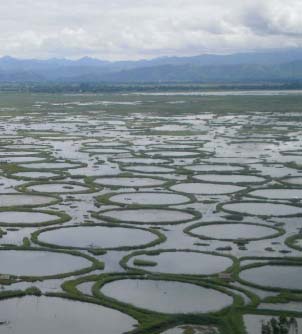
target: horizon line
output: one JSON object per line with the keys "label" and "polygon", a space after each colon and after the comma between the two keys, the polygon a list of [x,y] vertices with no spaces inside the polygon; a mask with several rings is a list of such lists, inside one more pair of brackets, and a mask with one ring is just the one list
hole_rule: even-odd
{"label": "horizon line", "polygon": [[235,52],[225,53],[216,53],[212,52],[200,53],[193,55],[182,55],[184,56],[178,55],[160,56],[149,58],[127,59],[113,60],[109,60],[104,58],[100,58],[92,56],[86,55],[76,58],[63,57],[59,57],[55,56],[46,58],[23,57],[13,56],[8,54],[0,55],[0,60],[6,59],[18,60],[31,61],[29,60],[40,61],[59,60],[74,61],[74,62],[88,59],[103,62],[111,63],[120,62],[133,62],[146,61],[150,61],[158,59],[173,58],[190,58],[206,56],[216,56],[218,57],[247,54],[263,54],[273,52],[287,52],[301,50],[302,52],[302,47],[292,47],[290,48],[273,48],[249,50]]}

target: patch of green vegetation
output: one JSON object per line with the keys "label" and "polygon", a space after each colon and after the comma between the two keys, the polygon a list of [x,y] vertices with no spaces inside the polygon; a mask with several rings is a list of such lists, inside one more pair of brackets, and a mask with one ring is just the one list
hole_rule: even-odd
{"label": "patch of green vegetation", "polygon": [[[179,209],[166,208],[162,209],[166,211],[187,213],[193,216],[191,218],[183,220],[171,221],[166,222],[166,221],[145,222],[141,221],[131,221],[131,223],[136,224],[159,225],[173,225],[190,222],[201,218],[202,214],[198,211],[192,208]],[[118,224],[125,223],[124,221],[121,221],[112,217],[111,217],[104,215],[107,212],[112,211],[114,210],[109,209],[111,210],[106,210],[98,212],[94,212],[90,215],[95,218]],[[133,208],[117,208],[113,211],[120,211],[133,210]],[[140,210],[145,210],[145,208],[139,207],[134,209],[138,211],[138,214]],[[148,209],[158,209],[158,206],[150,207],[148,205]]]}
{"label": "patch of green vegetation", "polygon": [[[237,222],[233,222],[229,221],[225,222],[219,221],[214,222],[210,221],[212,222],[205,222],[197,223],[187,227],[184,229],[184,233],[202,240],[211,240],[230,241],[235,242],[238,244],[244,244],[248,242],[249,241],[253,241],[271,239],[279,237],[285,234],[285,230],[283,228],[274,226],[257,223]],[[199,227],[212,226],[221,226],[226,225],[228,224],[243,224],[249,226],[256,226],[269,228],[274,230],[275,232],[272,234],[267,236],[259,237],[256,238],[247,236],[246,238],[235,239],[223,238],[210,237],[205,235],[197,234],[192,231],[193,230]]]}
{"label": "patch of green vegetation", "polygon": [[[31,241],[34,243],[43,247],[46,247],[54,249],[72,249],[87,250],[91,253],[95,255],[101,255],[105,254],[109,250],[114,250],[125,251],[130,250],[147,248],[155,246],[166,241],[166,236],[158,230],[150,228],[137,227],[121,224],[108,223],[98,224],[90,223],[86,223],[81,225],[72,225],[61,227],[52,227],[44,229],[40,229],[36,231],[31,234]],[[39,235],[45,232],[52,231],[64,228],[65,229],[77,227],[88,227],[86,226],[94,227],[101,226],[99,227],[122,228],[126,228],[132,230],[136,230],[145,231],[153,234],[156,238],[152,241],[144,244],[140,244],[133,246],[126,246],[108,247],[104,248],[100,247],[84,247],[68,246],[58,245],[40,241],[39,239]]]}
{"label": "patch of green vegetation", "polygon": [[[302,251],[302,233],[298,233],[300,234],[293,235],[286,238],[285,243],[287,246],[293,249],[300,251]],[[300,242],[300,244],[297,243]]]}
{"label": "patch of green vegetation", "polygon": [[[40,251],[57,253],[68,254],[73,256],[85,258],[87,260],[92,264],[88,267],[71,272],[65,273],[60,273],[52,275],[40,276],[28,276],[18,275],[20,276],[13,275],[9,275],[8,279],[4,279],[8,284],[13,282],[23,280],[21,281],[30,282],[41,281],[49,279],[62,279],[67,277],[87,274],[95,270],[103,270],[105,266],[103,262],[100,261],[93,257],[81,252],[74,250],[63,250],[47,248],[38,248],[26,245],[27,246],[21,245],[23,246],[7,245],[8,244],[1,246],[0,253],[2,249],[3,250],[31,251]],[[1,282],[1,276],[0,279]]]}
{"label": "patch of green vegetation", "polygon": [[153,261],[146,260],[140,259],[134,259],[133,263],[135,266],[148,267],[153,267],[157,265],[157,263]]}
{"label": "patch of green vegetation", "polygon": [[[161,274],[162,275],[140,275],[128,273],[124,274],[112,273],[110,274],[94,275],[83,277],[63,283],[62,288],[66,293],[64,297],[98,304],[118,310],[129,315],[138,320],[140,326],[132,332],[135,334],[158,334],[167,329],[175,326],[184,324],[215,325],[220,328],[222,334],[244,333],[240,314],[235,315],[233,307],[235,306],[228,307],[220,311],[203,314],[165,314],[139,308],[132,305],[120,302],[103,295],[100,291],[102,286],[113,281],[123,279],[139,279],[168,280],[189,283],[215,289],[234,297],[234,305],[241,305],[242,302],[241,297],[232,293],[228,290],[221,286],[219,287],[216,283],[212,283],[208,280],[190,280],[187,278],[175,278],[174,276]],[[83,295],[77,288],[77,285],[86,282],[95,282],[92,288],[92,296]],[[230,318],[235,318],[237,321],[229,321]]]}
{"label": "patch of green vegetation", "polygon": [[0,222],[1,227],[2,226],[13,227],[39,227],[51,225],[62,224],[69,221],[71,218],[67,213],[60,211],[43,210],[35,211],[33,210],[20,207],[11,207],[7,208],[3,207],[4,208],[0,208],[0,212],[21,212],[36,213],[40,213],[50,215],[57,218],[52,220],[39,223],[28,223],[20,222],[12,223]]}
{"label": "patch of green vegetation", "polygon": [[23,247],[27,247],[26,248],[30,247],[31,244],[29,238],[25,237],[23,239]]}

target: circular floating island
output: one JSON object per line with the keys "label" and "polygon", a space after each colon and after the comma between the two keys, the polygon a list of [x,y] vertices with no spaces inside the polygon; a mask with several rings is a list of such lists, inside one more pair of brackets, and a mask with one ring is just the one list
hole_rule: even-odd
{"label": "circular floating island", "polygon": [[82,151],[86,153],[97,154],[105,154],[103,155],[110,154],[114,154],[129,153],[129,151],[125,149],[111,148],[87,148],[83,150]]}
{"label": "circular floating island", "polygon": [[200,214],[195,211],[188,211],[172,209],[114,209],[101,212],[100,211],[97,215],[98,218],[106,220],[113,222],[118,222],[140,224],[175,224],[187,222],[191,221],[195,219],[200,218]]}
{"label": "circular floating island", "polygon": [[196,251],[159,251],[155,255],[154,252],[145,252],[139,255],[133,256],[129,261],[127,266],[144,269],[148,266],[148,271],[163,273],[176,274],[199,275],[212,275],[223,271],[232,266],[233,262],[229,257],[204,253]]}
{"label": "circular floating island", "polygon": [[15,157],[30,156],[34,156],[42,153],[37,151],[38,152],[22,151],[1,151],[0,149],[0,157]]}
{"label": "circular floating island", "polygon": [[105,178],[96,178],[94,181],[96,184],[109,187],[153,187],[160,186],[166,183],[168,181],[167,180],[145,177],[121,177],[115,176],[117,177]]}
{"label": "circular floating island", "polygon": [[298,206],[283,204],[272,202],[261,202],[245,201],[240,202],[236,202],[223,204],[220,208],[224,211],[234,213],[239,213],[247,215],[260,216],[278,216],[282,217],[291,216],[302,215],[302,207]]}
{"label": "circular floating island", "polygon": [[273,227],[266,225],[250,223],[246,223],[230,222],[220,221],[222,222],[199,223],[189,227],[184,230],[184,232],[192,236],[197,237],[201,239],[207,239],[227,241],[232,241],[240,239],[245,240],[257,240],[273,238],[277,237],[285,233],[282,229]]}
{"label": "circular floating island", "polygon": [[104,333],[109,334],[121,334],[132,330],[137,323],[134,319],[116,310],[98,305],[54,297],[39,297],[28,296],[21,298],[14,298],[2,300],[0,304],[1,321],[5,322],[1,327],[1,334],[32,334],[36,333],[51,334],[55,333],[74,334],[81,334],[85,333],[94,334]]}
{"label": "circular floating island", "polygon": [[[106,142],[107,141],[102,142],[96,141],[98,142],[93,142],[85,143],[84,142],[83,147],[88,148],[105,148],[116,147],[129,146],[129,143],[122,142],[118,142],[114,141]],[[115,140],[115,138],[112,139]]]}
{"label": "circular floating island", "polygon": [[139,164],[139,165],[143,164],[147,165],[162,164],[167,164],[171,161],[167,159],[152,158],[140,157],[128,157],[126,158],[115,158],[111,160],[114,162],[124,164]]}
{"label": "circular floating island", "polygon": [[194,157],[198,156],[202,154],[201,152],[191,151],[185,151],[177,150],[173,151],[169,150],[165,151],[158,151],[155,150],[151,151],[146,151],[143,153],[149,156],[163,157],[174,158],[182,158],[182,157],[186,158],[190,157]]}
{"label": "circular floating island", "polygon": [[85,226],[81,226],[71,226],[59,228],[53,228],[42,230],[36,232],[37,242],[44,245],[67,248],[90,249],[96,248],[97,249],[133,249],[146,247],[161,242],[160,236],[149,230],[140,228],[112,226],[103,226],[91,225]]}
{"label": "circular floating island", "polygon": [[299,201],[302,197],[302,189],[277,189],[271,188],[273,189],[261,189],[252,191],[248,193],[249,196],[258,197],[260,197],[274,200],[279,199],[299,199]]}
{"label": "circular floating island", "polygon": [[243,184],[258,183],[262,183],[266,181],[266,179],[262,177],[252,175],[234,174],[205,174],[201,175],[194,175],[194,179],[204,182],[225,183],[236,183]]}
{"label": "circular floating island", "polygon": [[24,227],[39,226],[57,224],[65,222],[71,218],[66,214],[61,212],[49,211],[34,211],[26,210],[28,211],[22,210],[18,211],[12,210],[8,210],[4,211],[0,211],[0,225],[5,226],[17,226]]}
{"label": "circular floating island", "polygon": [[154,150],[160,151],[165,150],[184,150],[189,149],[194,150],[198,148],[198,145],[180,144],[159,144],[155,145],[150,145],[150,147]]}
{"label": "circular floating island", "polygon": [[173,186],[169,189],[179,192],[181,192],[191,194],[210,195],[214,195],[231,194],[245,189],[246,188],[234,185],[223,184],[213,183],[181,183]]}
{"label": "circular floating island", "polygon": [[287,184],[299,186],[302,186],[302,176],[298,177],[290,177],[282,179],[281,182]]}
{"label": "circular floating island", "polygon": [[130,166],[132,165],[128,166],[123,166],[122,169],[126,171],[144,173],[153,173],[166,174],[170,174],[175,172],[175,170],[169,167],[160,166],[152,165],[136,165]]}
{"label": "circular floating island", "polygon": [[101,289],[101,293],[108,297],[113,298],[121,302],[134,305],[136,307],[162,313],[166,313],[170,314],[177,313],[204,313],[214,311],[218,311],[223,308],[232,305],[234,299],[226,294],[216,290],[188,283],[173,281],[138,279],[121,279],[105,284]]}
{"label": "circular floating island", "polygon": [[250,283],[255,284],[262,287],[282,289],[297,290],[302,290],[302,266],[296,265],[285,264],[279,265],[280,264],[271,265],[263,265],[257,266],[247,269],[245,269],[240,272],[240,278],[246,282]]}
{"label": "circular floating island", "polygon": [[[28,163],[41,161],[45,161],[46,160],[44,157],[40,157],[32,156],[34,157],[28,156],[18,156],[14,157],[2,157],[0,158],[0,162],[13,163]],[[27,164],[23,164],[20,166],[25,167],[27,166]]]}
{"label": "circular floating island", "polygon": [[5,149],[25,150],[39,150],[51,149],[51,146],[47,145],[43,145],[27,144],[11,144],[9,145],[5,145]]}
{"label": "circular floating island", "polygon": [[25,184],[20,186],[19,189],[26,192],[47,193],[52,194],[50,193],[57,194],[81,193],[87,193],[91,192],[91,188],[86,186],[85,184],[74,183],[70,182],[51,182],[47,183],[33,183]]}
{"label": "circular floating island", "polygon": [[259,162],[261,162],[261,161],[260,157],[259,159],[252,156],[249,156],[249,154],[245,155],[240,154],[242,155],[241,156],[235,157],[228,157],[230,156],[224,157],[211,157],[210,161],[214,164],[255,164]]}
{"label": "circular floating island", "polygon": [[195,172],[235,172],[244,170],[245,169],[241,166],[237,166],[225,164],[201,164],[199,165],[195,165],[185,166],[185,169]]}
{"label": "circular floating island", "polygon": [[285,240],[285,244],[289,247],[299,251],[302,251],[302,234],[300,233],[299,233],[295,235],[292,235]]}
{"label": "circular floating island", "polygon": [[158,206],[169,205],[176,205],[183,204],[191,202],[190,198],[181,194],[170,193],[162,192],[134,192],[132,193],[125,193],[115,194],[108,197],[108,201],[117,204],[139,205],[148,206],[152,206],[154,205]]}
{"label": "circular floating island", "polygon": [[13,177],[27,179],[37,180],[42,179],[57,178],[61,177],[60,175],[52,172],[41,172],[35,171],[37,172],[20,172],[12,174],[10,175]]}
{"label": "circular floating island", "polygon": [[84,164],[71,163],[65,162],[42,162],[40,163],[34,163],[22,164],[19,166],[29,169],[48,170],[57,170],[66,169],[79,168],[84,166]]}
{"label": "circular floating island", "polygon": [[69,254],[51,251],[27,250],[0,250],[1,274],[6,274],[14,276],[29,277],[53,277],[57,275],[65,275],[89,268],[92,264],[89,260],[83,257]]}
{"label": "circular floating island", "polygon": [[54,204],[60,201],[60,200],[54,197],[38,195],[13,194],[0,194],[0,207],[27,207],[44,206]]}

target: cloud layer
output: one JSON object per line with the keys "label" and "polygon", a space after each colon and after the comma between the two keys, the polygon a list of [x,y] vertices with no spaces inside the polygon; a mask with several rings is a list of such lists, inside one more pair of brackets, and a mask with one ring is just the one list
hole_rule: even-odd
{"label": "cloud layer", "polygon": [[0,55],[9,55],[26,58],[30,57],[41,58],[59,57],[78,58],[86,55],[105,59],[134,59],[173,55],[193,55],[205,53],[227,53],[269,48],[302,47],[302,0],[296,0],[164,0],[51,0],[12,0],[0,2]]}

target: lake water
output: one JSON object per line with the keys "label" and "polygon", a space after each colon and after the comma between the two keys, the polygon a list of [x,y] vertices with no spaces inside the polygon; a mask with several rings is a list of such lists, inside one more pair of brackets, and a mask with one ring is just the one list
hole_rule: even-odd
{"label": "lake water", "polygon": [[117,300],[135,305],[135,306],[163,313],[202,313],[221,309],[232,304],[232,298],[224,294],[214,290],[205,288],[191,284],[171,281],[135,280],[125,279],[106,284],[101,290],[102,293]]}
{"label": "lake water", "polygon": [[[275,307],[288,316],[291,310],[299,310],[299,305],[290,303],[268,305],[263,298],[278,295],[281,289],[301,289],[302,266],[288,266],[289,259],[302,262],[301,250],[287,246],[285,240],[294,235],[297,239],[296,246],[302,245],[300,238],[302,207],[302,135],[302,95],[300,91],[197,91],[178,92],[128,93],[125,85],[123,93],[63,94],[0,92],[0,273],[22,276],[18,282],[6,285],[0,277],[0,324],[0,334],[87,334],[121,334],[134,330],[138,333],[189,334],[218,334],[217,322],[222,318],[208,313],[233,304],[233,298],[224,293],[192,284],[205,281],[241,296],[245,303],[240,308],[248,328],[248,334],[259,334],[262,317],[249,315],[262,309],[249,303],[248,292],[254,293],[268,310],[265,316],[272,316]],[[90,299],[91,303],[45,297],[3,298],[8,290],[24,290],[33,286],[38,287],[42,293],[61,292],[66,283],[80,278],[78,289],[87,297],[93,298],[92,288],[103,276],[109,279],[100,291],[119,302],[106,304],[108,308],[95,304],[98,300]],[[232,269],[232,264],[242,258],[241,265],[261,263],[265,266],[244,270],[240,274],[241,278],[262,288],[227,281],[228,277],[220,274]],[[91,269],[92,262],[79,254],[86,254],[106,266],[85,274],[78,274],[81,269]],[[230,308],[225,317],[225,325],[233,331],[231,319],[235,319],[237,308]],[[117,310],[120,301],[148,310],[142,317],[129,306]],[[151,311],[169,313],[169,322],[155,315]],[[274,258],[283,259],[284,265],[268,265]],[[176,313],[197,313],[194,317],[179,318]],[[71,219],[61,224],[61,213],[66,213]],[[31,238],[35,232],[43,246]],[[234,287],[241,287],[248,291],[246,295]],[[149,328],[155,319],[159,327]],[[177,281],[185,274],[186,283]],[[213,323],[204,323],[204,319],[213,319]],[[245,247],[237,240],[246,239]],[[52,224],[47,229],[39,224]],[[35,276],[39,280],[33,281],[28,276]],[[67,254],[69,249],[79,255]],[[264,290],[273,286],[277,291]],[[163,235],[161,240],[155,231]],[[65,278],[54,278],[60,274]]]}

